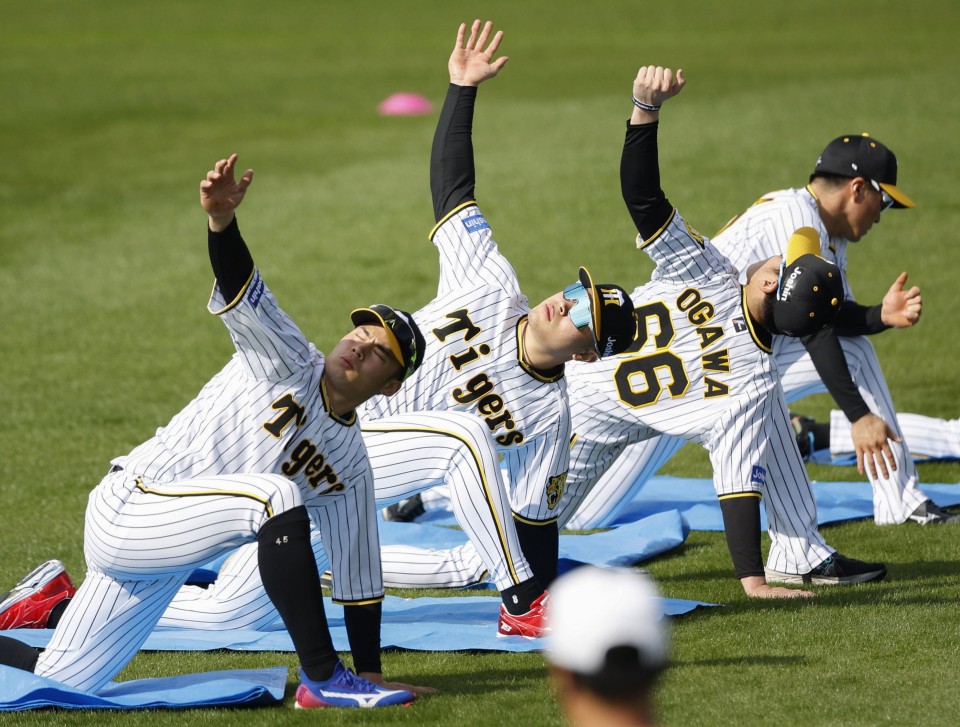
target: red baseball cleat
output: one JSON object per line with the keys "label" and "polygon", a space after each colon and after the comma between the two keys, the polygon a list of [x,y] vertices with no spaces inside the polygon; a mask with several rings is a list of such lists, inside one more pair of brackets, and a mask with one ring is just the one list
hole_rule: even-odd
{"label": "red baseball cleat", "polygon": [[520,636],[528,638],[539,638],[545,636],[550,631],[546,619],[546,611],[549,595],[545,592],[532,603],[529,611],[521,615],[514,615],[509,613],[505,606],[501,603],[498,627],[498,636]]}
{"label": "red baseball cleat", "polygon": [[0,630],[23,628],[46,628],[51,612],[56,605],[66,598],[73,596],[76,591],[60,560],[50,560],[39,566],[27,575],[10,591],[0,596]]}

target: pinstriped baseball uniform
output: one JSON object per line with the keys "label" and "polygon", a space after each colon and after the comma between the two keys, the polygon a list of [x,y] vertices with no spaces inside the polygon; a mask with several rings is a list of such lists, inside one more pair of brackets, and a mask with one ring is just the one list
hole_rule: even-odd
{"label": "pinstriped baseball uniform", "polygon": [[637,343],[624,355],[586,367],[575,364],[568,369],[570,404],[574,432],[567,492],[561,505],[561,525],[576,511],[580,502],[625,447],[663,432],[686,441],[697,441],[708,450],[713,467],[715,488],[720,498],[765,494],[772,543],[767,566],[789,572],[805,573],[833,553],[816,530],[816,509],[792,432],[770,352],[770,335],[754,326],[728,260],[721,255],[675,213],[659,234],[637,244],[657,263],[650,282],[631,293],[642,325]]}
{"label": "pinstriped baseball uniform", "polygon": [[[753,263],[782,253],[784,243],[798,226],[811,226],[820,234],[822,257],[834,262],[844,274],[845,298],[854,299],[845,273],[848,240],[828,235],[818,211],[817,202],[809,188],[776,191],[764,196],[741,215],[730,222],[712,241],[726,255],[744,278],[746,269]],[[871,476],[875,521],[879,524],[901,523],[927,498],[918,487],[919,480],[886,383],[873,346],[866,336],[838,338],[848,366],[861,395],[871,410],[885,420],[904,442],[888,441],[898,467],[887,476]],[[571,524],[580,527],[595,527],[613,520],[622,504],[681,446],[681,442],[655,442],[651,441],[631,448],[585,502]],[[788,402],[827,390],[800,338],[775,336],[774,351],[781,382]]]}
{"label": "pinstriped baseball uniform", "polygon": [[322,378],[324,358],[279,307],[256,270],[235,301],[224,301],[216,287],[208,308],[225,322],[238,351],[231,360],[169,424],[127,455],[113,460],[113,469],[91,494],[86,515],[85,546],[88,574],[38,662],[35,673],[90,691],[109,681],[135,654],[191,570],[251,540],[270,517],[305,503],[322,529],[334,535],[326,541],[334,571],[334,597],[355,604],[383,598],[371,472],[355,415],[345,421],[333,415],[326,403]]}
{"label": "pinstriped baseball uniform", "polygon": [[[532,574],[522,557],[518,562],[502,557],[504,552],[519,553],[504,486],[497,476],[498,468],[486,425],[474,416],[458,412],[431,412],[403,414],[363,423],[363,437],[375,475],[377,508],[384,507],[428,488],[448,484],[457,518],[471,540],[471,553],[476,554],[481,570],[489,575],[501,589],[530,578]],[[243,546],[229,556],[220,569],[216,582],[208,588],[186,586],[179,591],[159,622],[160,627],[225,630],[243,628],[262,628],[277,620],[278,614],[263,589],[257,562],[257,551],[254,543]],[[329,562],[322,533],[338,534],[336,530],[312,527],[311,542],[320,570],[326,570]]]}
{"label": "pinstriped baseball uniform", "polygon": [[506,481],[514,513],[526,521],[541,522],[556,520],[555,509],[567,469],[568,454],[565,445],[570,433],[562,366],[546,375],[525,364],[522,338],[530,305],[519,288],[516,274],[492,238],[491,230],[475,202],[460,205],[437,224],[430,236],[440,254],[440,279],[437,298],[413,314],[427,341],[425,360],[395,396],[371,398],[362,415],[365,423],[378,418],[411,411],[466,411],[480,417],[487,425],[501,459],[503,469],[510,473]]}

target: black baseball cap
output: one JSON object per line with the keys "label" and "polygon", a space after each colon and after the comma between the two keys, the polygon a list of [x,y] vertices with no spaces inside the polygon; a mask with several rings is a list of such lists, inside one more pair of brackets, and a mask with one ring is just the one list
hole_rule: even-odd
{"label": "black baseball cap", "polygon": [[601,358],[620,353],[627,349],[636,338],[638,327],[637,317],[633,303],[628,293],[621,287],[612,283],[594,284],[588,269],[579,267],[579,282],[589,293],[591,301],[592,329],[595,339],[596,349]]}
{"label": "black baseball cap", "polygon": [[382,304],[374,304],[369,307],[357,309],[351,312],[351,319],[354,325],[371,324],[381,326],[386,331],[389,347],[394,356],[403,368],[402,380],[408,377],[422,364],[425,348],[425,340],[412,316],[407,312]]}
{"label": "black baseball cap", "polygon": [[813,334],[831,323],[841,306],[843,299],[843,282],[839,267],[820,256],[820,242],[818,233],[811,227],[801,227],[792,234],[788,242],[786,255],[781,266],[773,312],[774,324],[778,332],[797,337]]}
{"label": "black baseball cap", "polygon": [[811,180],[818,174],[827,174],[850,178],[863,177],[874,182],[893,199],[892,208],[913,208],[916,204],[896,186],[898,165],[896,157],[892,151],[879,141],[870,137],[866,132],[860,135],[847,135],[838,137],[829,143],[819,156]]}

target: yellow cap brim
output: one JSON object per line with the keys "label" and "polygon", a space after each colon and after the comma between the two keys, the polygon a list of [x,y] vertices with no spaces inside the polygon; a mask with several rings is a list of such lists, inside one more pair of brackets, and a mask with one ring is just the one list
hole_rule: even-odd
{"label": "yellow cap brim", "polygon": [[881,188],[889,194],[894,199],[897,204],[895,205],[903,208],[915,208],[916,206],[912,199],[905,194],[895,185],[883,183],[879,183]]}
{"label": "yellow cap brim", "polygon": [[810,254],[820,256],[821,251],[819,234],[812,227],[801,227],[794,231],[788,241],[785,260],[788,265],[792,263],[799,257],[806,254]]}

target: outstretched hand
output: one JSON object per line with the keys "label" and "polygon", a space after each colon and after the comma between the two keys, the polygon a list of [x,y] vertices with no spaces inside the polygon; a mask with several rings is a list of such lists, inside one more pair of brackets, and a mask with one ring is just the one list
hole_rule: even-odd
{"label": "outstretched hand", "polygon": [[904,290],[908,275],[903,271],[894,282],[882,300],[881,313],[881,320],[885,325],[901,328],[913,326],[917,323],[922,312],[922,301],[919,286],[914,286],[909,289]]}
{"label": "outstretched hand", "polygon": [[751,598],[770,599],[805,598],[810,598],[814,596],[813,592],[797,589],[793,589],[768,584],[764,576],[748,576],[740,579],[745,593]]}
{"label": "outstretched hand", "polygon": [[246,170],[238,182],[234,174],[238,156],[235,152],[227,159],[219,160],[200,185],[200,203],[209,216],[209,228],[216,232],[224,229],[233,221],[236,208],[240,205],[253,178],[253,169]]}
{"label": "outstretched hand", "polygon": [[503,36],[503,31],[497,31],[489,41],[493,26],[492,21],[488,21],[481,26],[481,21],[478,19],[473,22],[469,38],[465,40],[466,24],[462,23],[459,27],[455,46],[448,63],[451,84],[463,86],[477,86],[484,81],[497,75],[510,58],[504,56],[492,61]]}
{"label": "outstretched hand", "polygon": [[858,470],[861,475],[866,474],[872,479],[879,477],[888,478],[890,470],[897,470],[896,460],[889,445],[889,441],[899,442],[903,441],[882,418],[872,413],[868,413],[851,424],[851,435],[856,453]]}
{"label": "outstretched hand", "polygon": [[[682,69],[678,69],[675,78],[672,69],[663,67],[650,65],[640,67],[633,83],[633,97],[638,101],[650,106],[660,106],[665,101],[679,94],[686,82]],[[635,109],[642,114],[652,113]]]}

